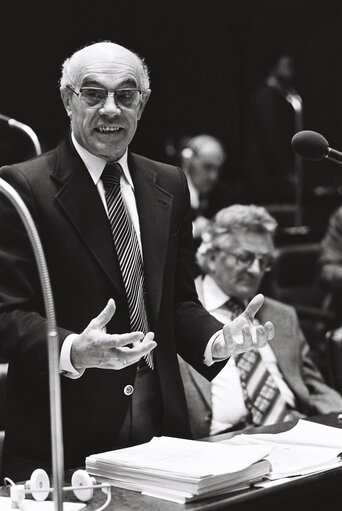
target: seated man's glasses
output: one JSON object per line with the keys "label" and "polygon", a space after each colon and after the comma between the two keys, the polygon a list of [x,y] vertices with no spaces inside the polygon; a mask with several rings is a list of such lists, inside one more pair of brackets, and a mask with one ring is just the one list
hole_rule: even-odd
{"label": "seated man's glasses", "polygon": [[218,249],[218,251],[222,252],[234,258],[236,263],[240,268],[247,269],[252,266],[252,265],[257,258],[259,265],[261,272],[266,272],[270,271],[274,262],[273,256],[266,254],[260,254],[251,252],[247,250],[242,251],[237,253],[230,252],[226,250]]}
{"label": "seated man's glasses", "polygon": [[77,92],[69,86],[67,86],[79,99],[82,105],[87,108],[101,108],[105,103],[108,96],[113,96],[116,105],[120,108],[133,108],[138,106],[142,94],[141,90],[135,88],[125,89],[119,89],[113,92],[109,92],[105,89],[92,87],[82,87],[79,92]]}

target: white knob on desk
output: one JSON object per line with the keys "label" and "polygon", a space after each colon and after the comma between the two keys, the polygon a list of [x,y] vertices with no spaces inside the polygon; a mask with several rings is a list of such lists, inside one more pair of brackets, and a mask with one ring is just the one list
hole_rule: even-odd
{"label": "white knob on desk", "polygon": [[50,490],[50,482],[48,474],[42,469],[36,469],[31,475],[30,480],[26,482],[25,488],[31,492],[33,497],[36,501],[44,501],[48,497]]}
{"label": "white knob on desk", "polygon": [[[81,486],[91,487],[96,484],[96,480],[88,474],[85,470],[79,469],[73,473],[71,480],[72,487],[76,487]],[[81,501],[86,502],[90,500],[93,496],[93,488],[86,488],[84,489],[75,489],[73,490],[76,497]]]}

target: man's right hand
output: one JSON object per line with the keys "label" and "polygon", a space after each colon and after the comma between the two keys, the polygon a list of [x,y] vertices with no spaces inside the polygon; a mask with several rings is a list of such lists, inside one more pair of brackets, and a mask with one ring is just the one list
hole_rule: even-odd
{"label": "man's right hand", "polygon": [[[111,369],[118,370],[136,363],[156,347],[157,343],[153,340],[154,335],[151,331],[145,335],[141,332],[136,332],[121,334],[106,334],[105,327],[114,315],[116,308],[114,299],[110,299],[105,307],[98,316],[91,320],[86,329],[73,340],[71,351],[71,361],[74,367],[79,371],[88,368],[94,367],[104,369]],[[134,345],[130,348],[126,345]]]}

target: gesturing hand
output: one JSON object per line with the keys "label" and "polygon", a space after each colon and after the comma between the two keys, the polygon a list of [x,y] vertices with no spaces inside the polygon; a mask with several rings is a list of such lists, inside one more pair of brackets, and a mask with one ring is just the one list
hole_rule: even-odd
{"label": "gesturing hand", "polygon": [[[71,356],[71,361],[74,367],[78,370],[93,367],[105,369],[119,369],[134,364],[156,347],[156,343],[153,339],[154,335],[151,331],[145,335],[141,332],[134,332],[122,334],[109,334],[105,333],[104,328],[114,315],[116,308],[114,299],[110,299],[104,309],[100,312],[98,316],[91,320],[89,324],[82,333],[77,336],[72,343]],[[131,343],[134,347],[128,347]]]}
{"label": "gesturing hand", "polygon": [[274,328],[272,323],[268,321],[263,325],[254,326],[253,321],[254,317],[264,302],[264,298],[262,294],[258,294],[248,304],[244,312],[234,319],[231,323],[227,324],[223,327],[223,332],[216,339],[212,347],[212,354],[214,359],[224,359],[236,354],[244,352],[254,347],[262,347],[274,337]]}

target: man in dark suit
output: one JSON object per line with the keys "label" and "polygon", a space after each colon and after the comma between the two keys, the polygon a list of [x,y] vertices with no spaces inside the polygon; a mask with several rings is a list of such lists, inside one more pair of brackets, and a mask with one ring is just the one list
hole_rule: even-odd
{"label": "man in dark suit", "polygon": [[[266,298],[254,321],[263,323],[265,317],[271,317],[275,327],[275,337],[272,342],[259,350],[261,358],[252,368],[247,379],[241,369],[245,370],[247,361],[240,355],[232,357],[215,378],[210,382],[204,378],[194,369],[182,361],[180,365],[187,400],[192,431],[195,438],[216,434],[250,425],[269,424],[294,418],[342,410],[342,396],[327,385],[311,357],[309,347],[300,329],[298,319],[293,308],[277,301]],[[229,302],[244,303],[256,294],[264,274],[271,266],[274,250],[273,237],[277,223],[263,207],[235,205],[219,211],[203,237],[203,241],[198,251],[198,260],[204,274],[196,279],[196,286],[201,303],[219,320],[226,323],[234,312]],[[268,394],[272,393],[275,388],[271,401],[262,400],[262,395],[266,388]],[[267,386],[261,385],[263,372],[267,370]],[[256,408],[264,413],[254,414]],[[250,392],[247,382],[251,382]]]}
{"label": "man in dark suit", "polygon": [[[33,160],[1,169],[0,175],[19,192],[36,223],[45,253],[53,291],[61,350],[60,357],[65,468],[81,466],[89,454],[143,442],[158,434],[186,437],[190,435],[184,392],[177,362],[177,352],[208,378],[212,378],[233,352],[250,349],[252,342],[251,322],[264,297],[256,297],[238,319],[225,326],[208,314],[198,301],[192,277],[192,254],[191,215],[186,177],[179,169],[127,152],[150,93],[148,72],[145,64],[136,54],[114,43],[103,42],[90,45],[78,51],[65,61],[61,80],[61,96],[71,123],[71,131],[55,149]],[[0,196],[0,353],[9,361],[7,419],[3,461],[3,474],[14,479],[25,479],[36,467],[51,468],[46,323],[43,300],[32,250],[21,222],[8,200]],[[263,346],[273,335],[273,325],[268,323],[258,329],[255,342]],[[243,345],[237,342],[242,329]]]}

